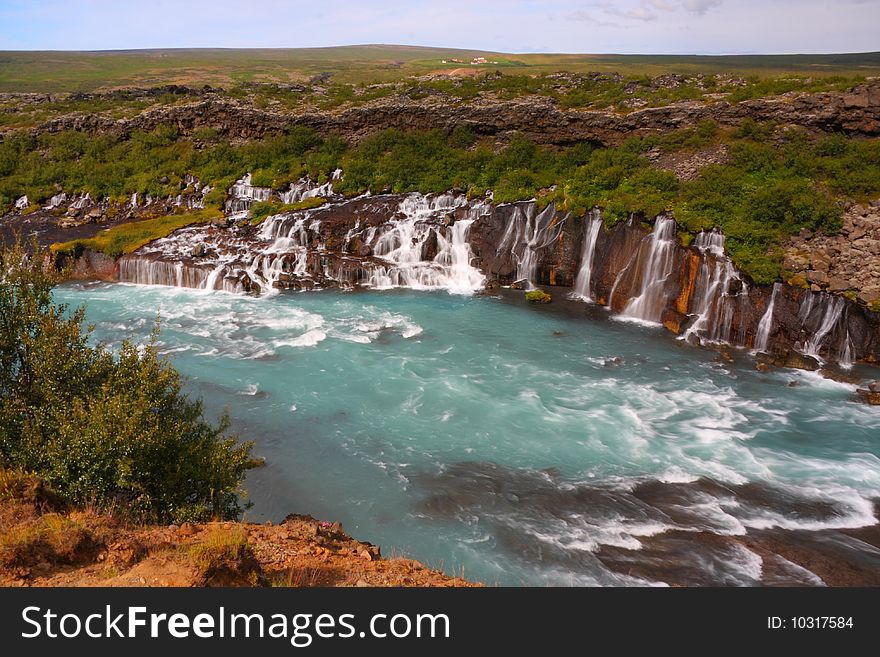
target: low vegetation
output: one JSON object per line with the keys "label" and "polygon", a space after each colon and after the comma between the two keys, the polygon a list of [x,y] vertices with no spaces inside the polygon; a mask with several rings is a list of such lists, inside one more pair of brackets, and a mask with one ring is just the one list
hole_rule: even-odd
{"label": "low vegetation", "polygon": [[[806,229],[835,233],[839,228],[843,199],[862,199],[880,194],[880,142],[830,134],[819,136],[800,129],[744,121],[738,128],[723,128],[708,120],[698,126],[663,135],[629,139],[618,147],[602,148],[586,142],[565,148],[542,147],[518,135],[502,146],[461,126],[448,133],[387,130],[352,145],[298,126],[279,136],[233,145],[203,130],[198,139],[181,137],[172,126],[123,137],[63,132],[36,137],[19,133],[0,144],[0,206],[8,207],[25,193],[31,203],[45,201],[60,187],[122,202],[135,192],[161,198],[185,192],[193,177],[213,188],[205,199],[207,210],[191,215],[180,215],[114,228],[92,239],[59,246],[66,251],[89,247],[117,256],[189,223],[206,221],[220,211],[228,188],[245,172],[251,172],[254,185],[283,189],[306,174],[319,182],[327,181],[337,167],[345,174],[333,187],[348,196],[365,192],[441,192],[458,187],[475,198],[491,192],[496,203],[533,198],[579,214],[598,205],[611,225],[635,214],[649,219],[661,212],[673,211],[685,238],[713,226],[726,232],[730,254],[739,266],[761,284],[777,280],[781,271],[781,244],[785,236]],[[674,173],[653,165],[647,154],[683,155],[713,148],[725,151],[724,163],[705,166],[693,180],[679,180]],[[276,202],[255,204],[251,220],[255,225],[276,212],[312,207],[322,200],[310,199],[287,208]]]}
{"label": "low vegetation", "polygon": [[252,464],[250,443],[241,443],[228,434],[228,417],[215,426],[202,417],[202,404],[185,396],[179,373],[158,352],[154,339],[146,345],[123,344],[118,353],[92,342],[90,329],[83,327],[84,310],[54,304],[52,294],[56,276],[45,268],[39,252],[27,257],[21,245],[0,253],[0,446],[0,467],[36,474],[69,505],[116,509],[132,517],[166,522],[237,517],[241,511],[241,482]]}
{"label": "low vegetation", "polygon": [[151,219],[118,225],[103,231],[93,238],[80,239],[52,245],[52,253],[77,256],[86,249],[115,257],[130,253],[155,240],[169,235],[176,230],[196,224],[206,223],[223,215],[217,207],[208,209],[181,214],[169,215]]}

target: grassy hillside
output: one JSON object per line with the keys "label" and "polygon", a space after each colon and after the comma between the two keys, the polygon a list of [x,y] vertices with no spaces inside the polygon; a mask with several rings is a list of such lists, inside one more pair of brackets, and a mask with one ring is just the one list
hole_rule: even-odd
{"label": "grassy hillside", "polygon": [[[880,52],[859,54],[719,56],[550,54],[513,54],[408,46],[367,45],[304,49],[182,49],[82,52],[34,52],[0,51],[0,92],[44,92],[89,91],[130,86],[156,86],[168,84],[230,86],[244,82],[300,82],[322,73],[331,73],[335,82],[346,83],[391,81],[415,75],[469,68],[494,70],[498,67],[511,74],[543,74],[561,71],[582,72],[595,71],[645,75],[659,75],[667,72],[772,76],[788,73],[804,75],[871,76],[880,75]],[[498,63],[471,67],[470,62],[477,55]]]}

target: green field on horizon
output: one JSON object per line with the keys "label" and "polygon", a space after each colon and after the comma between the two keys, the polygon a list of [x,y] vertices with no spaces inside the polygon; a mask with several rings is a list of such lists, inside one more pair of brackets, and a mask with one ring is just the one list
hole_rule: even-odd
{"label": "green field on horizon", "polygon": [[[457,68],[499,69],[512,74],[538,75],[562,71],[581,73],[592,71],[654,76],[666,73],[705,74],[726,73],[751,76],[776,76],[787,73],[811,76],[880,76],[880,52],[843,54],[779,55],[723,55],[508,54],[484,51],[408,46],[364,45],[321,48],[280,49],[163,49],[78,52],[74,51],[0,51],[0,92],[81,92],[128,87],[150,87],[170,84],[227,87],[244,82],[288,83],[303,82],[316,74],[329,73],[335,82],[352,83],[394,81],[405,77],[452,71]],[[493,63],[470,66],[471,58],[482,56]]]}

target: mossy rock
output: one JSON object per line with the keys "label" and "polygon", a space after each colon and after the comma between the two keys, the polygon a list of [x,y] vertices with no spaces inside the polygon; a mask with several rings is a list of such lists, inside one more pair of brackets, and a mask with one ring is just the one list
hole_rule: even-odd
{"label": "mossy rock", "polygon": [[550,303],[552,300],[552,296],[540,289],[535,289],[537,290],[532,290],[526,293],[525,297],[528,302],[533,303]]}

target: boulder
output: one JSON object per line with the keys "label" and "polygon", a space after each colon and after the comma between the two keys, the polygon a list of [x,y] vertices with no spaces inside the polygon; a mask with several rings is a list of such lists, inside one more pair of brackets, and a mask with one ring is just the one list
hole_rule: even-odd
{"label": "boulder", "polygon": [[872,405],[880,405],[880,390],[876,391],[873,391],[867,388],[860,388],[856,390],[856,400]]}

